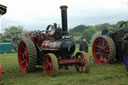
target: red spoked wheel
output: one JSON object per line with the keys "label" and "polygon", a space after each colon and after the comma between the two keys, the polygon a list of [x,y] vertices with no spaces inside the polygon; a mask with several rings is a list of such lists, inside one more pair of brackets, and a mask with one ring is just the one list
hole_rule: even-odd
{"label": "red spoked wheel", "polygon": [[0,65],[0,81],[1,79],[2,74],[1,67],[1,63]]}
{"label": "red spoked wheel", "polygon": [[76,71],[83,73],[88,73],[90,69],[90,59],[89,58],[91,57],[87,56],[88,55],[84,52],[79,52],[76,54],[76,58],[79,59],[80,59],[81,62],[79,62],[81,63],[75,66],[76,67]]}
{"label": "red spoked wheel", "polygon": [[0,63],[0,85],[3,85],[2,76],[1,65]]}
{"label": "red spoked wheel", "polygon": [[25,39],[23,40],[19,43],[18,50],[18,59],[20,68],[22,72],[30,72],[35,71],[37,59],[37,55],[35,46],[33,42],[29,39]]}
{"label": "red spoked wheel", "polygon": [[45,74],[48,76],[56,76],[56,74],[58,70],[58,61],[56,57],[53,53],[50,53],[46,54],[44,58],[44,62],[43,67],[45,71]]}
{"label": "red spoked wheel", "polygon": [[114,42],[109,36],[105,35],[106,36],[100,36],[95,39],[93,43],[92,50],[95,61],[99,64],[106,64],[107,62],[114,61],[114,59],[117,59],[115,58],[116,52],[116,48]]}

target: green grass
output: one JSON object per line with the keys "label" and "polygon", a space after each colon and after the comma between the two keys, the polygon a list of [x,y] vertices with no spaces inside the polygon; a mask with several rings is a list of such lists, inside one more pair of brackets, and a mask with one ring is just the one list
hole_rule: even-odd
{"label": "green grass", "polygon": [[[70,69],[68,70],[63,69],[59,70],[57,76],[55,77],[48,77],[44,75],[42,68],[42,66],[38,66],[37,69],[37,71],[32,73],[22,73],[19,68],[18,62],[17,55],[16,53],[11,53],[7,54],[0,54],[0,58],[2,66],[2,76],[4,83],[4,85],[128,85],[128,72],[126,72],[126,69],[124,64],[114,64],[112,65],[108,64],[104,65],[100,65],[93,63],[91,66],[90,72],[88,74],[82,73],[77,73],[74,67],[70,67]],[[89,52],[91,56],[91,51],[89,51]],[[88,49],[91,50],[91,48]],[[78,51],[78,46],[77,49]]]}

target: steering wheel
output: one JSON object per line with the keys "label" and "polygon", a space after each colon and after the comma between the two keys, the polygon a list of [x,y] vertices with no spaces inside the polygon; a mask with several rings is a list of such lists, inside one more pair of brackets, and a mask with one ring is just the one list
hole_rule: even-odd
{"label": "steering wheel", "polygon": [[53,29],[53,25],[48,25],[46,29],[46,33],[48,33],[50,29]]}
{"label": "steering wheel", "polygon": [[122,26],[125,25],[125,28],[128,28],[127,23],[128,22],[124,22],[120,25],[119,29],[120,28],[124,27]]}

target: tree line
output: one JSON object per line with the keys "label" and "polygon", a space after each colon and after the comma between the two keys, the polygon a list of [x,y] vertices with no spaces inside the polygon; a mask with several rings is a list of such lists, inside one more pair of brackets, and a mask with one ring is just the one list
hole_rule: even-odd
{"label": "tree line", "polygon": [[105,26],[106,27],[107,27],[109,31],[112,30],[120,29],[119,28],[120,24],[121,24],[126,21],[119,21],[115,24],[110,24],[108,23],[100,24],[92,26],[88,25],[89,26],[85,25],[79,25],[69,30],[70,35],[74,36],[73,37],[72,39],[78,44],[80,43],[82,39],[86,39],[88,43],[92,43],[95,38],[100,35],[101,35],[101,33]]}
{"label": "tree line", "polygon": [[0,33],[0,43],[11,42],[12,46],[13,46],[14,50],[16,50],[18,45],[19,41],[21,41],[25,36],[26,31],[24,29],[23,31],[23,26],[10,26],[6,28],[5,29],[3,33]]}
{"label": "tree line", "polygon": [[[125,21],[120,21],[115,24],[111,24],[107,23],[95,25],[95,26],[79,25],[71,29],[69,29],[69,34],[73,36],[72,38],[75,42],[75,43],[79,44],[82,39],[85,39],[89,42],[87,43],[92,43],[96,36],[101,35],[101,32],[103,29],[105,25],[109,30],[114,29],[119,29],[120,24],[124,22]],[[24,38],[27,31],[23,29],[25,28],[22,26],[10,26],[6,28],[5,29],[3,33],[0,33],[0,43],[9,42],[11,42],[13,46],[14,50],[16,50],[19,42],[20,41]]]}

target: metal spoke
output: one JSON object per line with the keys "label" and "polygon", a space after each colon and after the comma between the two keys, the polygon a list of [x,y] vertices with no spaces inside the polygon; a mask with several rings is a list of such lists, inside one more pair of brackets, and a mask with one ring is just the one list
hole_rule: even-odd
{"label": "metal spoke", "polygon": [[28,60],[24,59],[21,63],[22,65],[26,63],[25,62]]}
{"label": "metal spoke", "polygon": [[103,48],[99,45],[96,45],[96,47],[101,49]]}
{"label": "metal spoke", "polygon": [[54,70],[53,69],[52,59],[49,64],[50,68],[50,70]]}
{"label": "metal spoke", "polygon": [[102,39],[102,47],[104,47],[105,43],[104,39],[103,41]]}
{"label": "metal spoke", "polygon": [[101,55],[101,52],[97,52],[96,55]]}

